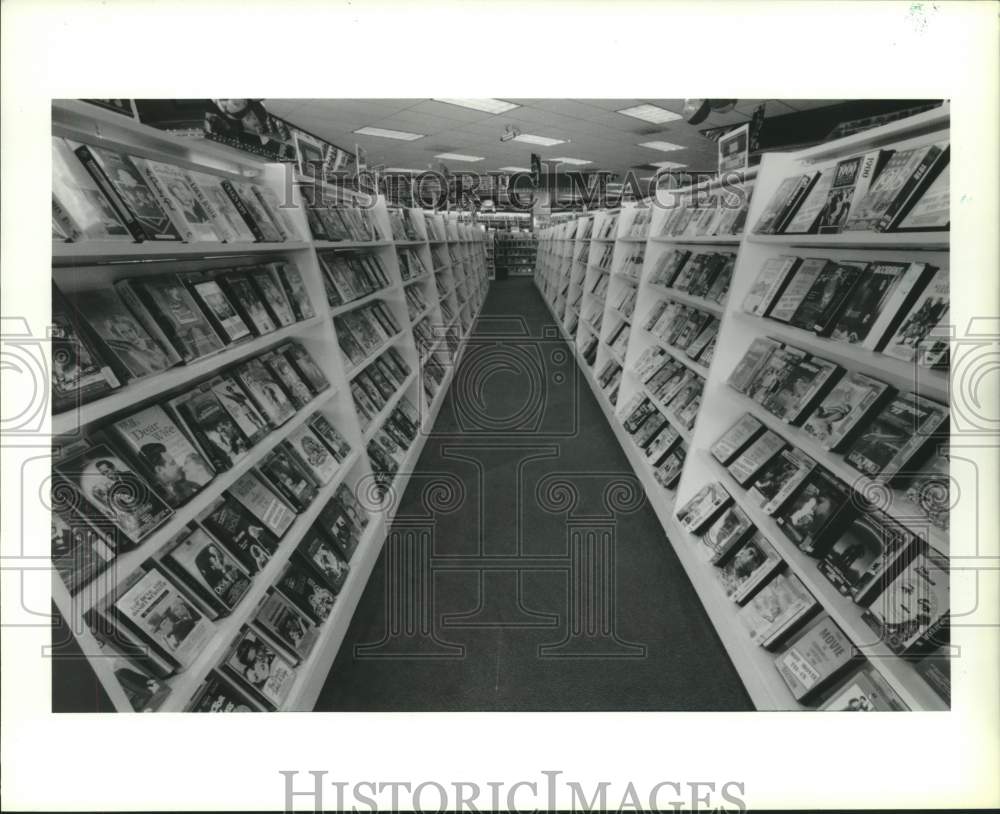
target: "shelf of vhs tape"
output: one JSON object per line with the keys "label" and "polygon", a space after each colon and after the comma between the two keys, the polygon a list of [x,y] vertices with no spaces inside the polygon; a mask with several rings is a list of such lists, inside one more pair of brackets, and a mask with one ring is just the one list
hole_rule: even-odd
{"label": "shelf of vhs tape", "polygon": [[[58,102],[53,107],[54,205],[67,229],[53,229],[53,526],[54,599],[117,710],[311,709],[391,524],[393,513],[448,384],[450,369],[441,363],[435,389],[420,386],[431,361],[420,359],[411,328],[409,287],[422,287],[423,318],[442,325],[422,211],[406,210],[416,233],[397,236],[384,200],[292,186],[290,206],[275,205],[288,186],[283,167],[234,159],[218,146],[180,139],[131,123],[121,126],[80,102]],[[205,189],[226,192],[222,181],[231,182],[232,219]],[[477,285],[486,275],[481,261],[469,270]],[[404,266],[415,256],[423,263],[423,277]],[[89,174],[77,145],[87,145],[82,157],[101,165]],[[455,244],[476,236],[454,232]]]}
{"label": "shelf of vhs tape", "polygon": [[[697,563],[689,573],[712,593],[713,619],[741,673],[755,669],[766,709],[948,709],[947,629],[949,607],[947,418],[949,406],[946,333],[934,333],[944,321],[948,299],[947,167],[948,111],[946,107],[798,153],[765,155],[762,160],[702,402],[677,494],[675,548]],[[918,185],[904,186],[922,158],[935,170]],[[873,215],[909,193],[913,198],[882,223]],[[909,220],[922,228],[894,232]],[[866,168],[885,166],[871,181]],[[944,192],[933,188],[944,173]]]}
{"label": "shelf of vhs tape", "polygon": [[[681,529],[674,515],[674,490],[685,460],[690,430],[679,432],[680,422],[665,410],[664,400],[680,395],[682,388],[676,386],[681,379],[696,393],[697,383],[685,375],[695,369],[678,362],[678,376],[670,391],[654,397],[646,391],[656,386],[642,380],[657,370],[657,363],[646,350],[662,347],[655,336],[643,338],[638,331],[633,332],[621,353],[601,342],[602,330],[588,330],[589,324],[574,338],[563,327],[563,333],[609,424],[618,439],[670,541],[681,538]],[[665,293],[652,280],[667,253],[676,247],[664,245],[669,241],[653,241],[648,234],[659,236],[678,214],[678,203],[694,200],[692,189],[683,189],[659,207],[627,207],[613,211],[598,211],[579,219],[574,245],[583,267],[579,289],[582,294],[597,287],[617,293],[617,299],[582,297],[583,307],[595,310],[602,321],[610,319],[630,325],[637,309],[629,300],[635,289],[641,319]],[[721,595],[718,583],[689,546],[675,546],[678,555],[755,704],[760,708],[783,708],[791,702],[791,693],[779,690],[767,679],[773,669],[770,657],[731,625],[730,601]],[[700,191],[713,206],[721,206],[715,183]],[[739,228],[735,220],[745,196],[734,195],[735,210],[729,228]],[[623,361],[625,366],[604,379],[601,364],[612,370]],[[666,350],[660,366],[676,361]],[[611,398],[617,388],[619,392],[617,409]],[[656,408],[654,412],[638,406],[643,402]],[[717,242],[732,245],[731,238],[723,237]],[[686,360],[685,351],[675,351]]]}
{"label": "shelf of vhs tape", "polygon": [[494,261],[495,273],[508,274],[516,276],[533,274],[535,264],[537,248],[537,240],[535,235],[525,232],[510,233],[502,232],[496,232],[494,240]]}
{"label": "shelf of vhs tape", "polygon": [[563,320],[563,328],[570,336],[575,338],[579,328],[580,312],[583,296],[583,286],[586,276],[590,247],[590,231],[593,224],[593,217],[588,215],[575,219],[576,227],[573,231],[572,256],[568,274],[568,283],[565,287],[566,308]]}
{"label": "shelf of vhs tape", "polygon": [[536,275],[540,275],[542,294],[559,320],[564,323],[568,304],[568,293],[572,260],[573,242],[572,234],[577,224],[576,220],[571,220],[553,227],[551,235],[547,230],[544,238],[540,237],[538,247],[538,259],[536,263]]}
{"label": "shelf of vhs tape", "polygon": [[[805,422],[805,410],[787,423],[750,398],[719,386],[715,345],[728,348],[721,368],[727,376],[755,336],[752,325],[855,374],[841,381],[861,393],[862,376],[947,404],[947,373],[939,370],[944,353],[935,329],[946,314],[947,279],[933,276],[937,267],[947,268],[947,146],[947,108],[798,154],[767,156],[758,177],[752,169],[743,184],[721,179],[695,190],[670,191],[645,226],[642,216],[619,213],[619,224],[608,226],[613,213],[595,213],[592,243],[606,247],[589,255],[585,289],[595,286],[594,274],[610,271],[599,324],[595,304],[577,346],[577,360],[643,483],[671,541],[757,707],[763,709],[942,709],[950,692],[940,610],[947,602],[947,551],[948,462],[946,450],[931,448],[914,473],[898,472],[889,487],[825,450],[820,421]],[[757,440],[766,425],[779,425],[782,436],[841,479],[850,479],[852,497],[881,499],[838,537],[822,568],[824,591],[814,579],[791,580],[817,561],[794,546],[770,544],[774,530],[791,524],[769,519],[782,498],[809,514],[817,485],[788,478],[801,453],[776,458],[757,484],[738,466],[749,496],[728,512],[728,492],[712,492],[710,474],[732,491],[721,463],[706,453],[745,412],[752,415],[716,451]],[[743,303],[765,260],[775,260],[765,279],[793,272],[796,261],[776,259],[800,246],[831,261],[858,254],[878,281],[865,284],[882,295],[891,288],[896,297],[877,300],[882,317],[871,332],[896,330],[897,349],[849,338],[849,325],[840,326],[847,342],[833,341],[826,332],[743,313]],[[846,219],[844,180],[877,148],[900,153],[896,195],[912,197],[883,227],[890,231],[819,229],[822,217]],[[810,201],[808,188],[785,212],[777,234],[746,234],[761,218],[785,177],[836,169],[842,160],[841,184],[827,179]],[[683,474],[677,489],[684,518],[698,520],[697,508],[714,510],[693,532],[674,514],[675,496],[660,487],[647,455],[662,453],[656,438],[674,436]],[[893,627],[888,611],[860,609],[882,587],[887,595],[919,588],[923,605],[938,610],[916,634],[907,620]],[[630,325],[630,272],[644,227],[649,229],[639,282],[639,327],[632,330],[622,355],[612,345]],[[846,563],[866,534],[892,540],[889,555],[869,569]],[[928,432],[942,414],[931,404],[904,401]],[[694,426],[678,426],[663,399],[679,397],[698,407],[683,414]],[[907,172],[919,174],[920,157],[933,171],[919,184],[906,189]],[[643,450],[634,440],[649,441],[643,428],[653,418],[653,442]],[[775,608],[786,612],[768,632],[764,627]],[[818,609],[822,612],[799,634],[794,628]],[[609,402],[618,378],[618,415]],[[722,325],[744,325],[726,338]],[[690,396],[692,385],[703,388],[700,402]],[[847,200],[865,201],[866,187]],[[783,291],[772,286],[770,306]],[[753,452],[767,453],[770,437]],[[873,581],[881,563],[888,573]],[[840,688],[830,686],[850,671]],[[935,146],[915,156],[907,151]],[[551,241],[552,228],[539,236]]]}
{"label": "shelf of vhs tape", "polygon": [[[577,349],[585,363],[584,374],[594,381],[597,359],[605,314],[605,303],[609,287],[614,246],[614,242],[601,242],[595,239],[589,244],[587,265],[583,279],[579,323],[582,330],[578,330],[575,340]],[[618,211],[598,211],[594,215],[594,232],[605,235],[614,233],[619,215]]]}

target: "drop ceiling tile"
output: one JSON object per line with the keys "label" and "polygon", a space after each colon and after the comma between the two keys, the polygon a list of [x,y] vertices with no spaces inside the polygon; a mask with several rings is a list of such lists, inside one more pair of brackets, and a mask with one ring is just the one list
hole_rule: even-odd
{"label": "drop ceiling tile", "polygon": [[315,99],[301,99],[300,110],[309,112],[316,115],[330,115],[337,110],[344,109],[349,109],[359,104],[355,100],[337,99],[329,99],[325,100]]}
{"label": "drop ceiling tile", "polygon": [[635,99],[620,99],[608,98],[606,99],[581,99],[576,101],[610,111],[613,111],[643,103],[643,100]]}
{"label": "drop ceiling tile", "polygon": [[558,134],[574,132],[582,120],[560,115],[550,111],[542,111],[534,114],[532,119],[518,125],[523,132],[550,137],[566,138]]}
{"label": "drop ceiling tile", "polygon": [[[461,132],[473,135],[487,143],[495,143],[500,144],[500,138],[505,131],[505,123],[497,121],[493,123],[484,125],[472,125],[464,127]],[[521,132],[550,136],[555,138],[568,139],[570,135],[564,132],[536,132],[535,128],[530,129],[523,125],[516,125]],[[529,145],[522,142],[514,142],[512,139],[511,143],[526,147],[537,147],[540,145]]]}
{"label": "drop ceiling tile", "polygon": [[585,121],[618,131],[625,132],[643,126],[653,127],[655,125],[611,111],[604,110],[596,107],[588,107],[588,112],[586,116],[582,117]]}
{"label": "drop ceiling tile", "polygon": [[544,110],[562,116],[570,117],[576,119],[585,119],[592,115],[592,110],[593,106],[573,100],[547,100],[542,104],[537,106]]}
{"label": "drop ceiling tile", "polygon": [[[683,109],[683,100],[664,100],[649,99],[645,100],[624,100],[612,109],[592,107],[593,111],[599,111],[598,115],[603,116],[602,121],[606,121],[612,126],[627,129],[638,126],[645,126],[652,127],[657,126],[654,122],[649,122],[617,112],[620,110],[642,104],[654,105],[665,109],[673,113],[680,114]],[[632,105],[627,102],[634,102]],[[663,124],[670,124],[670,121]]]}
{"label": "drop ceiling tile", "polygon": [[553,126],[554,122],[559,118],[558,114],[544,109],[530,106],[523,106],[497,118],[505,121],[510,120],[538,125],[547,124]]}
{"label": "drop ceiling tile", "polygon": [[300,111],[296,111],[287,118],[291,123],[300,127],[308,131],[317,133],[321,129],[325,131],[343,132],[350,129],[342,125],[338,122],[327,118],[322,118],[311,115],[304,114]]}
{"label": "drop ceiling tile", "polygon": [[483,150],[487,147],[492,148],[500,145],[499,134],[494,138],[484,134],[471,132],[460,129],[447,130],[448,138],[456,143],[470,145],[474,144],[479,145],[483,145]]}
{"label": "drop ceiling tile", "polygon": [[375,97],[369,98],[343,97],[336,98],[316,100],[319,104],[342,103],[367,106],[376,110],[390,110],[395,111],[407,109],[417,104],[422,100],[418,98],[379,98]]}
{"label": "drop ceiling tile", "polygon": [[750,120],[750,114],[734,110],[726,113],[710,112],[705,121],[696,126],[698,130],[717,126],[733,124],[741,124]]}
{"label": "drop ceiling tile", "polygon": [[334,132],[344,134],[352,134],[356,130],[368,124],[367,119],[358,119],[352,120],[345,117],[339,117],[334,119],[303,116],[297,112],[289,117],[290,121],[309,131],[316,132],[321,129],[327,132]]}
{"label": "drop ceiling tile", "polygon": [[303,106],[295,111],[291,118],[293,122],[297,119],[306,119],[327,122],[336,127],[340,123],[344,123],[344,127],[357,122],[364,124],[370,123],[371,113],[362,112],[345,107],[335,110],[327,108]]}
{"label": "drop ceiling tile", "polygon": [[414,104],[416,100],[387,100],[330,99],[326,100],[309,100],[303,109],[315,115],[333,118],[344,114],[373,119],[381,118],[406,109]]}
{"label": "drop ceiling tile", "polygon": [[649,126],[644,128],[639,126],[619,129],[591,122],[581,122],[578,126],[577,132],[582,135],[603,141],[611,141],[623,147],[642,141],[657,140],[681,141],[681,137],[660,127]]}
{"label": "drop ceiling tile", "polygon": [[472,123],[501,117],[508,114],[496,115],[459,106],[432,100],[419,100],[418,104],[411,108],[412,112],[425,114],[459,122]]}
{"label": "drop ceiling tile", "polygon": [[445,131],[451,131],[454,127],[454,120],[445,120],[439,117],[415,113],[408,110],[391,114],[374,120],[371,125],[378,127],[430,134]]}
{"label": "drop ceiling tile", "polygon": [[[747,121],[758,100],[741,100],[734,112],[710,115],[707,121],[695,128],[679,120],[659,126],[619,114],[616,110],[642,103],[654,104],[679,113],[684,100],[630,99],[506,99],[522,106],[496,116],[427,99],[265,99],[269,110],[348,150],[357,142],[367,149],[373,163],[419,169],[438,165],[434,153],[448,151],[484,156],[484,162],[451,166],[453,170],[483,171],[509,165],[528,166],[532,152],[547,158],[562,156],[585,158],[593,163],[578,168],[588,173],[603,168],[621,175],[630,167],[648,166],[652,161],[677,160],[692,170],[713,171],[717,160],[716,145],[703,137],[697,130]],[[354,135],[353,130],[367,125],[424,133],[426,138],[410,143]],[[498,140],[509,123],[523,132],[565,139],[566,143],[546,147],[511,141],[503,143]],[[766,108],[769,116],[822,107],[842,100],[770,100]],[[641,141],[665,140],[682,145],[686,149],[664,154],[636,146]]]}
{"label": "drop ceiling tile", "polygon": [[652,99],[643,101],[659,106],[679,114],[683,111],[685,100],[683,99]]}

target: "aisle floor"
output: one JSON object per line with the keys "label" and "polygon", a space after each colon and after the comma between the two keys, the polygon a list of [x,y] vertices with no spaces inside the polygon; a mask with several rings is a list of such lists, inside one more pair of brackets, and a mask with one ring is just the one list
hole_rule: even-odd
{"label": "aisle floor", "polygon": [[494,282],[441,411],[401,501],[397,517],[317,703],[317,710],[393,711],[746,710],[754,709],[615,437],[530,277]]}

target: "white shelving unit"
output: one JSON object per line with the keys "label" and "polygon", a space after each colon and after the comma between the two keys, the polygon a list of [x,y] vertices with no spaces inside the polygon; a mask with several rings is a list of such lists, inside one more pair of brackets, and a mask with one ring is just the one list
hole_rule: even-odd
{"label": "white shelving unit", "polygon": [[[370,508],[371,517],[350,563],[349,575],[309,657],[297,667],[295,683],[284,710],[306,711],[313,708],[392,522],[394,512],[441,405],[468,334],[476,320],[488,288],[482,232],[436,213],[409,210],[420,239],[330,242],[312,241],[299,192],[293,188],[294,208],[288,211],[303,239],[277,244],[53,243],[52,272],[55,283],[66,292],[109,286],[120,279],[155,274],[248,266],[281,259],[293,262],[299,269],[317,315],[187,365],[126,385],[105,397],[52,417],[55,462],[61,442],[77,439],[149,404],[160,403],[230,366],[293,339],[303,344],[332,385],[257,444],[234,468],[218,474],[197,496],[175,510],[170,519],[133,549],[119,554],[110,567],[71,596],[58,575],[53,577],[53,597],[117,711],[133,709],[109,667],[110,662],[81,619],[85,611],[165,543],[316,411],[325,416],[350,441],[352,453],[341,465],[337,475],[297,517],[269,562],[254,578],[252,588],[232,613],[216,621],[210,639],[187,668],[165,680],[171,691],[161,710],[183,711],[242,625],[249,622],[257,604],[341,482],[363,495],[373,472],[364,445],[405,395],[421,412],[421,428],[390,487],[394,497]],[[178,138],[83,103],[68,101],[53,104],[53,134],[211,173],[264,183],[280,193],[287,182],[283,169],[210,142]],[[387,288],[333,309],[327,305],[318,252],[351,250],[376,254],[390,278]],[[351,367],[339,347],[333,317],[378,300],[385,302],[402,330],[358,366]],[[410,367],[411,373],[364,432],[347,383],[390,346],[396,348]],[[403,288],[418,285],[429,305],[417,319],[426,319],[442,337],[446,325],[441,305],[449,305],[454,345],[441,341],[433,352],[420,357],[414,339]],[[381,234],[392,235],[386,200],[349,196],[357,204],[366,205]],[[425,399],[422,379],[429,356],[435,356],[447,371],[432,400]],[[396,253],[405,250],[418,254],[428,273],[403,281]],[[447,285],[444,297],[439,296],[432,264],[432,246],[437,246],[449,260],[440,272]],[[432,222],[441,226],[441,240],[433,243],[427,228]]]}
{"label": "white shelving unit", "polygon": [[[628,233],[636,207],[596,212],[578,220],[593,222],[585,264],[573,261],[568,272],[561,263],[559,226],[541,230],[536,281],[601,408],[641,482],[668,538],[756,707],[762,710],[807,710],[793,698],[774,666],[775,654],[753,644],[737,616],[738,606],[726,596],[703,543],[679,525],[673,512],[708,482],[720,481],[822,606],[912,710],[942,710],[948,707],[923,679],[910,659],[894,655],[861,620],[862,608],[839,593],[816,568],[816,560],[796,548],[707,451],[743,413],[750,413],[860,493],[871,492],[875,484],[848,466],[839,454],[826,451],[805,432],[774,417],[756,403],[728,387],[726,380],[756,336],[770,336],[854,371],[875,377],[896,388],[949,404],[949,373],[924,368],[841,343],[781,323],[745,314],[740,307],[765,260],[781,254],[861,260],[919,261],[949,267],[949,233],[850,233],[838,235],[758,236],[750,231],[782,179],[812,169],[830,166],[840,159],[880,147],[908,148],[948,138],[949,108],[945,107],[801,152],[765,155],[760,166],[746,174],[756,184],[742,236],[660,237],[666,210],[654,208],[627,350],[617,402],[621,406],[643,387],[630,372],[647,346],[658,345],[704,380],[702,401],[693,429],[680,428],[659,404],[680,435],[687,454],[675,495],[657,483],[649,462],[628,433],[596,376],[608,359],[618,359],[605,343],[618,321],[625,317],[613,305],[633,282],[620,274],[624,261],[643,241]],[[651,283],[649,277],[663,253],[676,248],[737,252],[728,298],[721,304]],[[700,365],[646,332],[640,325],[655,300],[665,297],[709,313],[721,322],[711,366]],[[886,512],[943,554],[948,554],[948,535],[904,511],[900,491],[893,488]],[[560,314],[558,293],[568,275],[567,302],[572,303],[577,290],[582,292],[576,334],[569,330],[572,308]],[[607,295],[599,298],[589,294],[602,274],[609,277]],[[616,214],[619,219],[615,236],[604,236],[602,227]],[[582,352],[597,337],[596,359],[589,363]],[[614,246],[610,264],[599,263],[607,246]],[[669,193],[679,198],[695,190],[687,189]],[[593,325],[593,316],[600,313],[602,324]]]}

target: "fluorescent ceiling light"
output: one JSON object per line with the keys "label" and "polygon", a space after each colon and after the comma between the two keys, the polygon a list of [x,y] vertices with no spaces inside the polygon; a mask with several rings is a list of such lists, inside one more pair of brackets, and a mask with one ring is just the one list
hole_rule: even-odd
{"label": "fluorescent ceiling light", "polygon": [[519,105],[497,99],[434,99],[434,101],[472,109],[491,114],[500,114],[519,107]]}
{"label": "fluorescent ceiling light", "polygon": [[522,133],[513,139],[515,141],[543,146],[553,146],[564,142],[565,140],[558,139],[541,136]]}
{"label": "fluorescent ceiling light", "polygon": [[638,146],[665,152],[669,152],[677,150],[685,149],[684,146],[665,141],[651,141],[649,142],[640,143]]}
{"label": "fluorescent ceiling light", "polygon": [[499,168],[499,172],[530,172],[530,169],[521,167],[508,166]]}
{"label": "fluorescent ceiling light", "polygon": [[650,104],[642,104],[635,106],[623,109],[617,111],[618,113],[656,124],[660,124],[683,118],[680,114],[675,113],[664,108]]}
{"label": "fluorescent ceiling light", "polygon": [[420,173],[426,170],[407,168],[389,167],[384,170],[385,172],[404,173]]}
{"label": "fluorescent ceiling light", "polygon": [[419,139],[424,137],[424,134],[419,134],[402,131],[372,127],[364,127],[352,132],[356,134],[374,136],[399,140],[410,141]]}
{"label": "fluorescent ceiling light", "polygon": [[661,162],[652,162],[652,166],[658,167],[662,169],[680,168],[686,166],[686,164],[677,162],[663,161]]}
{"label": "fluorescent ceiling light", "polygon": [[550,161],[563,163],[573,165],[584,165],[592,163],[592,161],[575,158],[562,157],[558,158],[547,159]]}
{"label": "fluorescent ceiling light", "polygon": [[435,156],[436,158],[457,161],[472,162],[484,160],[484,157],[474,156],[455,153],[442,153]]}

